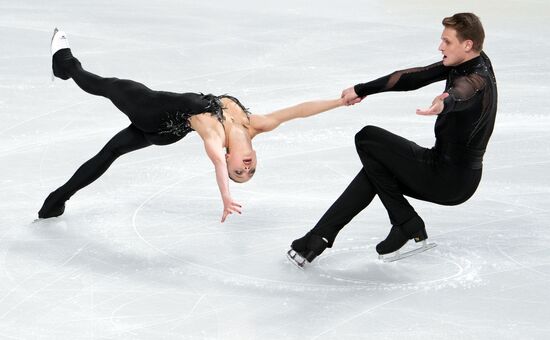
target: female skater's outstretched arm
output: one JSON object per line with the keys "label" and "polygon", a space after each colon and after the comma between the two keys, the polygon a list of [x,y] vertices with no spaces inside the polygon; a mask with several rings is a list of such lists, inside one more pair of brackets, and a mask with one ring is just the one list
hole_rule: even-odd
{"label": "female skater's outstretched arm", "polygon": [[[227,141],[232,140],[226,133],[220,124],[211,124],[212,117],[206,116],[198,117],[193,119],[193,126],[195,130],[203,140],[206,152],[215,167],[216,179],[224,207],[221,222],[224,222],[227,216],[235,212],[240,214],[242,206],[232,199],[229,189],[228,179],[232,178],[235,182],[244,182],[251,178],[255,171],[256,160],[255,151],[247,147],[252,147],[250,140],[257,134],[273,130],[281,124],[292,119],[309,117],[344,105],[344,100],[340,98],[332,100],[321,100],[305,102],[264,115],[251,114],[250,119],[249,141],[244,140],[231,142],[227,146]],[[224,147],[232,151],[225,154]],[[233,163],[228,166],[229,162]]]}
{"label": "female skater's outstretched arm", "polygon": [[304,102],[296,105],[275,111],[265,115],[251,115],[250,122],[254,132],[252,137],[260,133],[268,132],[273,130],[283,123],[292,119],[309,117],[344,105],[345,105],[344,98],[337,98],[339,99],[327,100],[320,100]]}

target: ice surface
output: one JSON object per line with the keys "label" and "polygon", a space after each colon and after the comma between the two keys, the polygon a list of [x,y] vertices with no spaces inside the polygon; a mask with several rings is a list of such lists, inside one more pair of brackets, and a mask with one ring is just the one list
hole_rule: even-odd
{"label": "ice surface", "polygon": [[[549,4],[544,1],[467,1],[455,2],[415,1],[190,1],[0,1],[0,339],[549,339],[550,267],[549,96]],[[378,125],[429,147],[433,142],[433,117],[415,116],[415,108],[427,106],[442,89],[442,83],[409,93],[390,93],[369,97],[361,104],[290,123],[254,141],[260,163],[254,180],[244,185],[230,184],[234,198],[244,206],[244,213],[219,224],[222,209],[211,165],[196,134],[171,146],[149,148],[121,157],[103,177],[71,198],[63,217],[32,223],[45,197],[102,147],[111,136],[128,124],[126,117],[104,99],[83,93],[72,81],[50,81],[49,41],[55,25],[67,31],[74,52],[88,69],[102,75],[136,79],[155,89],[236,95],[252,112],[261,113],[310,99],[337,97],[342,89],[408,66],[420,66],[437,61],[442,17],[461,11],[474,11],[482,18],[487,34],[485,49],[493,62],[499,86],[499,108],[496,128],[487,152],[482,183],[473,199],[458,207],[443,207],[412,200],[437,248],[396,263],[380,263],[373,248],[389,231],[387,216],[378,199],[344,229],[334,245],[302,272],[284,258],[290,242],[310,229],[351,180],[360,167],[353,145],[353,136],[364,124]]]}

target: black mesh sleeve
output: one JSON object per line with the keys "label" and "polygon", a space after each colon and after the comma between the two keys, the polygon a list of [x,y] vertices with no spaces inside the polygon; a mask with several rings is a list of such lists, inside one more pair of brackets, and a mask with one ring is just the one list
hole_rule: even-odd
{"label": "black mesh sleeve", "polygon": [[407,91],[417,89],[438,81],[445,80],[449,72],[449,68],[444,66],[442,62],[438,62],[424,67],[417,67],[393,72],[393,73],[370,82],[355,85],[354,88],[358,96],[363,97],[372,94],[389,91]]}
{"label": "black mesh sleeve", "polygon": [[486,84],[485,78],[478,74],[474,73],[467,76],[464,76],[456,79],[452,87],[450,87],[446,92],[450,94],[444,101],[444,108],[441,114],[444,114],[450,112],[457,112],[466,110],[474,105],[479,105],[478,100],[476,100],[476,96],[485,88]]}

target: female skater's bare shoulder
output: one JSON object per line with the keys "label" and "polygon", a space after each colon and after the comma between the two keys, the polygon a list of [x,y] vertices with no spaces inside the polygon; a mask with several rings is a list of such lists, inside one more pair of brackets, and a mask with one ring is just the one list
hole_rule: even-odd
{"label": "female skater's bare shoulder", "polygon": [[223,126],[217,118],[209,113],[204,113],[196,115],[189,117],[189,123],[192,129],[196,131],[203,140],[211,139],[215,139],[219,140],[223,147],[225,144],[225,134]]}

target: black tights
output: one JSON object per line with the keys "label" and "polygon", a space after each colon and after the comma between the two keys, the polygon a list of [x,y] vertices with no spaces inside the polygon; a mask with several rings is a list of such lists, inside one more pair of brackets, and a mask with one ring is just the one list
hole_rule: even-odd
{"label": "black tights", "polygon": [[221,123],[222,108],[217,96],[192,93],[178,93],[152,90],[138,82],[125,79],[100,77],[83,69],[80,62],[74,57],[69,49],[64,49],[57,52],[53,57],[52,64],[54,75],[62,79],[72,78],[81,89],[88,93],[107,98],[121,111],[128,117],[131,122],[130,126],[116,134],[95,156],[81,166],[69,180],[57,190],[50,200],[55,202],[50,206],[59,207],[61,202],[66,201],[80,189],[90,184],[103,174],[116,159],[126,153],[152,145],[167,145],[178,141],[192,130],[188,120],[190,116],[207,112],[217,116]]}
{"label": "black tights", "polygon": [[111,100],[113,104],[130,118],[132,124],[119,132],[93,157],[82,165],[68,181],[56,190],[56,201],[66,201],[79,190],[93,182],[102,175],[117,158],[124,154],[152,145],[145,132],[135,125],[141,123],[139,117],[147,118],[147,105],[143,105],[143,98],[151,98],[155,92],[149,89],[142,84],[134,81],[115,78],[104,78],[84,70],[78,60],[70,55],[70,51],[66,50],[64,54],[56,55],[57,67],[62,69],[65,74],[72,78],[81,89],[91,94],[105,97]]}
{"label": "black tights", "polygon": [[445,205],[457,205],[467,200],[475,192],[481,177],[481,170],[471,170],[466,166],[454,165],[441,160],[438,154],[432,149],[423,148],[406,139],[375,126],[366,126],[356,135],[355,142],[363,167],[342,194],[322,217],[311,232],[327,239],[331,247],[339,231],[360,212],[367,207],[377,193],[388,213],[392,225],[398,226],[417,216],[416,212],[404,196],[405,195],[418,199]]}
{"label": "black tights", "polygon": [[96,155],[81,165],[70,179],[64,184],[56,190],[59,200],[66,201],[79,190],[93,182],[103,174],[117,158],[124,154],[152,145],[152,143],[144,136],[143,132],[138,129],[133,125],[131,125],[116,134]]}

